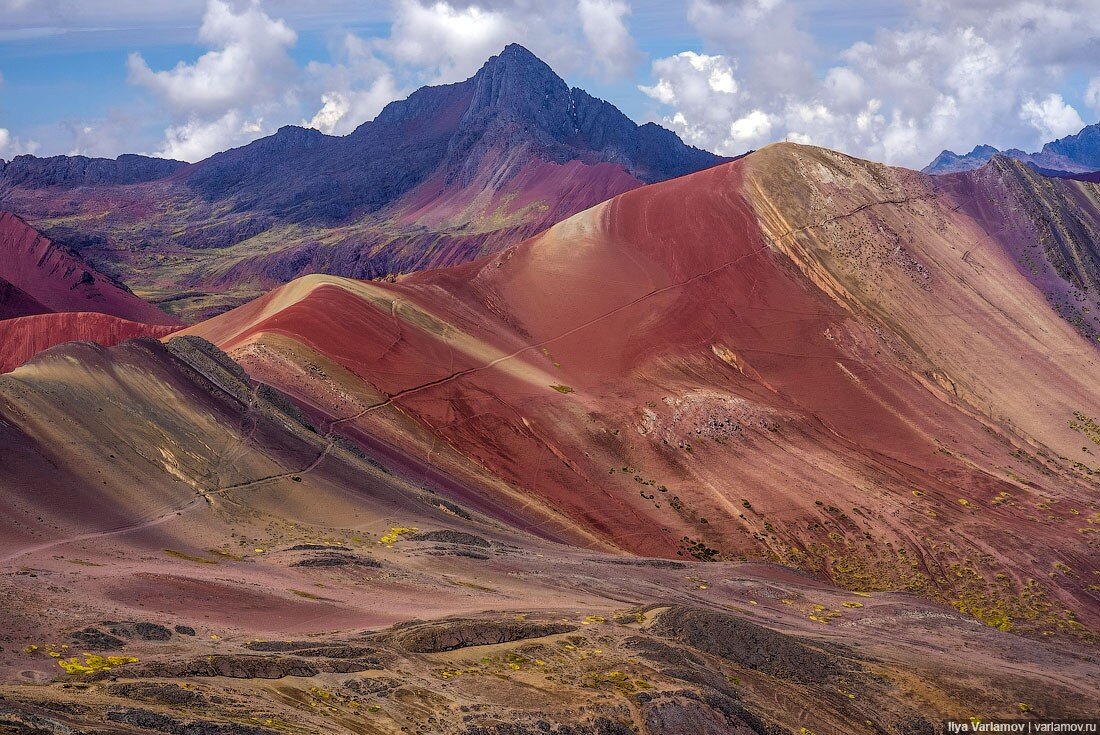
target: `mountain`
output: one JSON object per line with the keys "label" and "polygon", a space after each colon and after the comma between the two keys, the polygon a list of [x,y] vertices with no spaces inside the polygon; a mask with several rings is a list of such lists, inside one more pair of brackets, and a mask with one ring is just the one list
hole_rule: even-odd
{"label": "mountain", "polygon": [[[41,177],[0,172],[0,204],[24,216],[55,239],[75,249],[106,274],[158,298],[168,310],[191,320],[217,313],[301,275],[318,272],[366,279],[459,263],[500,249],[612,196],[647,183],[668,179],[715,165],[725,159],[683,144],[675,134],[654,124],[637,125],[612,105],[571,87],[525,48],[512,44],[464,82],[420,89],[406,99],[389,104],[376,118],[342,138],[299,127],[284,127],[273,135],[186,167],[164,162],[164,175],[155,179],[72,185],[72,178],[46,175],[61,164],[42,165]],[[29,171],[31,158],[20,157],[20,171]]]}
{"label": "mountain", "polygon": [[232,202],[237,210],[266,213],[280,221],[316,221],[336,223],[395,204],[398,213],[410,203],[422,205],[427,195],[438,200],[441,191],[461,190],[461,202],[448,201],[448,212],[435,215],[444,218],[472,205],[479,197],[502,198],[511,179],[535,176],[534,169],[576,161],[587,167],[607,163],[636,182],[649,183],[681,175],[719,163],[719,157],[684,145],[675,135],[651,123],[640,127],[611,105],[570,87],[543,62],[521,46],[512,43],[463,83],[420,89],[405,100],[391,103],[373,120],[340,139],[312,130],[290,127],[244,147],[216,155],[192,167],[185,175],[187,182],[207,199]]}
{"label": "mountain", "polygon": [[81,260],[79,256],[45,237],[19,217],[7,212],[0,213],[0,277],[48,310],[58,312],[98,312],[136,321],[158,324],[176,324],[180,323],[159,309],[120,287]]}
{"label": "mountain", "polygon": [[1062,288],[1094,294],[1087,269],[1100,186],[1043,178],[1012,160],[948,177],[931,177],[805,146],[779,144],[705,171],[628,191],[484,259],[380,282],[311,274],[162,341],[56,345],[0,379],[0,549],[6,637],[0,655],[0,723],[31,731],[284,732],[418,732],[454,735],[703,735],[815,732],[926,733],[949,716],[1091,718],[1099,692],[1096,600],[1098,345],[1049,295]]}
{"label": "mountain", "polygon": [[179,321],[111,281],[86,263],[76,254],[44,237],[20,218],[7,212],[0,212],[0,342],[4,347],[0,360],[0,372],[9,371],[41,351],[60,343],[76,340],[91,340],[108,345],[141,336],[162,336],[178,329]]}
{"label": "mountain", "polygon": [[935,181],[941,190],[953,196],[974,221],[995,238],[999,249],[1046,299],[1050,307],[1090,342],[1100,343],[1100,199],[1096,185],[1088,183],[1089,175],[1064,175],[1052,178],[1028,164],[997,155],[984,167],[964,173],[941,176]]}
{"label": "mountain", "polygon": [[[575,532],[592,534],[634,554],[671,557],[761,558],[800,567],[859,590],[905,589],[953,604],[992,625],[1054,632],[1097,623],[1084,584],[1047,574],[1053,563],[1090,568],[1092,552],[1084,538],[1065,535],[1095,485],[1092,428],[1097,416],[1095,311],[1069,297],[1075,287],[1095,300],[1094,276],[1073,270],[1079,258],[1097,262],[1091,227],[1100,211],[1096,187],[1089,186],[1081,222],[1041,234],[1032,228],[1050,215],[1022,205],[1044,189],[1016,186],[1007,202],[1001,189],[962,186],[944,192],[939,180],[810,148],[779,145],[718,168],[622,194],[496,256],[454,268],[413,274],[391,285],[312,276],[190,329],[233,355],[256,377],[323,413],[364,446],[417,446],[489,503],[500,480],[521,491],[514,514],[530,508],[533,496],[564,515]],[[1065,299],[1087,319],[1054,308]],[[529,518],[528,530],[552,527]]]}
{"label": "mountain", "polygon": [[0,373],[8,372],[18,367],[34,356],[60,344],[83,341],[105,346],[114,346],[126,341],[142,337],[159,337],[168,335],[177,330],[178,326],[140,323],[107,314],[92,312],[52,312],[18,316],[0,321],[0,342],[4,347],[0,360]]}
{"label": "mountain", "polygon": [[946,149],[924,169],[923,173],[938,174],[951,173],[979,168],[996,155],[1001,155],[1030,164],[1037,168],[1054,172],[1085,173],[1100,170],[1100,122],[1086,127],[1076,134],[1045,144],[1040,152],[1030,154],[1018,149],[1002,151],[988,145],[977,145],[971,152],[961,156]]}
{"label": "mountain", "polygon": [[[83,343],[58,346],[0,380],[0,439],[6,449],[0,496],[0,566],[4,567],[5,646],[0,651],[0,723],[10,732],[193,732],[271,735],[292,728],[304,733],[419,732],[449,735],[628,735],[772,735],[806,730],[875,733],[931,732],[937,719],[977,707],[991,716],[1012,717],[1023,702],[1036,717],[1089,717],[1100,668],[1058,637],[1036,642],[979,626],[952,610],[907,594],[850,592],[773,564],[639,558],[610,553],[604,541],[543,530],[570,545],[541,540],[468,508],[462,486],[430,472],[407,478],[381,454],[358,449],[339,423],[317,424],[208,343],[187,336],[160,343],[145,339],[108,349]],[[997,681],[997,687],[974,687],[972,665],[956,656],[962,647],[983,661],[982,677]]]}
{"label": "mountain", "polygon": [[58,156],[39,158],[32,155],[19,155],[9,162],[0,161],[0,184],[7,186],[35,188],[46,188],[50,187],[71,188],[86,186],[139,183],[163,178],[187,166],[184,162],[130,154],[124,154],[115,159],[93,158],[82,156]]}

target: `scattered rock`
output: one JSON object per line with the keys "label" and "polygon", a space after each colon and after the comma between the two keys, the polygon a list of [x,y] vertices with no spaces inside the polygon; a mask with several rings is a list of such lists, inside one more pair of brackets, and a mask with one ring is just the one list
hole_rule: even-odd
{"label": "scattered rock", "polygon": [[182,625],[177,625],[173,627],[177,634],[189,636],[196,636],[196,631],[193,627]]}
{"label": "scattered rock", "polygon": [[602,717],[589,724],[562,724],[552,725],[544,721],[533,722],[529,724],[511,723],[497,723],[486,725],[470,727],[465,731],[464,735],[636,735],[636,730],[625,724]]}
{"label": "scattered rock", "polygon": [[196,720],[184,721],[164,714],[136,708],[111,709],[105,718],[109,721],[174,735],[277,735],[276,731],[243,724],[218,722],[206,720]]}
{"label": "scattered rock", "polygon": [[169,683],[122,683],[109,686],[106,691],[111,695],[128,699],[171,705],[186,705],[201,704],[205,702],[205,697],[200,693]]}
{"label": "scattered rock", "polygon": [[756,731],[741,720],[727,717],[704,704],[690,699],[675,698],[652,701],[642,705],[641,713],[647,731],[664,735],[757,735]]}
{"label": "scattered rock", "polygon": [[211,656],[181,661],[164,661],[150,662],[140,667],[132,667],[126,671],[131,676],[180,677],[206,677],[221,676],[248,679],[276,679],[288,676],[314,676],[322,670],[312,662],[293,657],[238,655],[228,654]]}
{"label": "scattered rock", "polygon": [[69,735],[75,732],[71,728],[54,719],[30,713],[23,713],[0,707],[0,732],[16,735]]}
{"label": "scattered rock", "polygon": [[70,638],[78,643],[84,648],[90,650],[110,650],[123,647],[125,643],[122,639],[93,627],[89,627],[79,631],[70,634]]}
{"label": "scattered rock", "polygon": [[440,547],[429,551],[426,554],[433,556],[450,556],[468,558],[479,560],[489,560],[489,555],[468,549]]}
{"label": "scattered rock", "polygon": [[491,545],[489,541],[479,536],[473,534],[447,529],[433,531],[423,532],[408,537],[411,541],[426,541],[455,544],[485,548],[489,548]]}
{"label": "scattered rock", "polygon": [[654,568],[663,569],[684,569],[688,567],[686,563],[668,559],[628,558],[606,558],[591,560],[600,563]]}
{"label": "scattered rock", "polygon": [[440,621],[401,631],[395,636],[396,642],[410,652],[419,653],[433,653],[475,646],[497,644],[575,631],[577,626],[561,623],[546,623],[522,621],[468,620]]}
{"label": "scattered rock", "polygon": [[153,641],[169,640],[172,635],[171,630],[164,626],[149,622],[131,622],[106,623],[111,634],[125,638],[135,638],[140,640]]}
{"label": "scattered rock", "polygon": [[654,634],[679,641],[706,653],[730,660],[742,666],[784,679],[804,683],[824,683],[843,673],[839,658],[802,644],[798,639],[724,613],[683,606],[675,606],[660,614],[649,630]]}
{"label": "scattered rock", "polygon": [[372,558],[353,554],[327,553],[304,558],[291,564],[292,567],[333,567],[354,566],[376,568],[382,567],[382,563]]}
{"label": "scattered rock", "polygon": [[[364,659],[377,654],[377,649],[359,645],[346,644],[324,645],[320,646],[315,642],[269,642],[255,641],[244,644],[247,649],[255,651],[292,651],[298,656],[316,658],[349,659]],[[291,647],[280,648],[280,644]]]}

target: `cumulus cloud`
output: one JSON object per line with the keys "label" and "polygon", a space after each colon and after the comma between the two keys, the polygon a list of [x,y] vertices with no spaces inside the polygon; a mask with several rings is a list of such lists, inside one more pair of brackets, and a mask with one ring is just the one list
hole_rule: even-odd
{"label": "cumulus cloud", "polygon": [[436,81],[451,81],[471,75],[490,56],[516,37],[517,31],[514,19],[505,12],[483,7],[476,4],[461,6],[442,1],[431,3],[423,3],[416,0],[400,0],[389,39],[384,46],[397,62],[430,71]]}
{"label": "cumulus cloud", "polygon": [[1095,111],[1100,113],[1100,76],[1094,76],[1091,80],[1087,88],[1085,96],[1086,104]]}
{"label": "cumulus cloud", "polygon": [[583,34],[592,49],[592,57],[600,71],[610,77],[622,76],[628,73],[638,58],[638,53],[631,35],[626,25],[625,19],[631,12],[629,5],[619,0],[579,0],[578,7]]}
{"label": "cumulus cloud", "polygon": [[390,37],[376,40],[375,50],[399,68],[413,71],[419,79],[435,83],[454,82],[472,75],[487,59],[511,42],[521,43],[560,72],[596,72],[608,78],[620,78],[630,74],[638,58],[637,46],[625,22],[631,11],[627,0],[396,0]]}
{"label": "cumulus cloud", "polygon": [[0,159],[6,160],[18,155],[25,154],[33,154],[38,150],[39,146],[37,142],[30,140],[25,140],[15,137],[7,128],[0,128]]}
{"label": "cumulus cloud", "polygon": [[1065,102],[1060,94],[1052,94],[1041,100],[1029,99],[1024,102],[1020,114],[1025,121],[1041,133],[1044,139],[1057,139],[1077,132],[1084,126],[1084,122],[1076,110]]}
{"label": "cumulus cloud", "polygon": [[254,139],[264,132],[263,119],[246,119],[240,110],[232,109],[214,120],[201,120],[193,119],[182,124],[170,126],[165,132],[165,145],[159,155],[168,158],[187,161],[197,161],[226,148],[236,142],[242,142]]}
{"label": "cumulus cloud", "polygon": [[694,145],[713,147],[718,140],[725,146],[731,127],[731,122],[740,117],[739,108],[743,102],[735,75],[736,61],[720,55],[706,55],[688,51],[653,62],[654,75],[659,79],[653,86],[640,86],[641,91],[659,102],[676,110],[670,121],[686,141]]}
{"label": "cumulus cloud", "polygon": [[224,0],[209,0],[198,37],[210,50],[191,64],[180,62],[171,70],[153,71],[139,54],[131,54],[128,61],[131,82],[147,89],[166,106],[176,121],[166,131],[164,146],[159,155],[186,160],[197,160],[234,144],[245,142],[262,132],[263,107],[277,104],[293,87],[298,68],[287,53],[297,40],[296,33],[282,21],[273,19],[263,11],[257,0],[237,10]]}
{"label": "cumulus cloud", "polygon": [[375,55],[370,43],[352,34],[345,34],[334,54],[334,63],[311,62],[307,67],[310,88],[321,91],[319,97],[321,106],[304,125],[329,134],[347,134],[365,121],[373,119],[385,105],[403,94],[390,67]]}
{"label": "cumulus cloud", "polygon": [[[697,145],[730,155],[783,138],[822,145],[893,163],[921,167],[944,148],[968,149],[978,143],[1036,147],[1053,137],[1075,132],[1084,124],[1077,110],[1058,93],[1074,68],[1088,70],[1094,62],[1100,21],[1087,0],[913,0],[907,22],[855,43],[830,59],[815,44],[798,4],[789,0],[692,0],[688,15],[708,48],[705,67],[680,54],[652,62],[653,83],[640,88],[664,109],[664,121]],[[718,90],[711,82],[714,67],[734,70],[734,83]],[[1100,110],[1100,81],[1085,99]]]}

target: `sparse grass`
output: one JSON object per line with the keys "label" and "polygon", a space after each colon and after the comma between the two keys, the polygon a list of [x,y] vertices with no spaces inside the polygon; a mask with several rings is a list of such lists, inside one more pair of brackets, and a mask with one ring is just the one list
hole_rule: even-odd
{"label": "sparse grass", "polygon": [[102,656],[97,654],[83,653],[83,660],[78,656],[58,660],[58,665],[69,674],[82,674],[95,673],[101,671],[108,671],[114,668],[128,664],[138,662],[137,658],[130,656]]}
{"label": "sparse grass", "polygon": [[1069,423],[1070,428],[1082,434],[1095,444],[1100,445],[1100,425],[1092,418],[1079,411],[1075,411],[1073,415],[1075,417]]}
{"label": "sparse grass", "polygon": [[393,527],[385,534],[379,538],[379,543],[386,545],[390,547],[399,541],[401,536],[417,532],[420,529],[413,527]]}
{"label": "sparse grass", "polygon": [[172,549],[164,549],[164,553],[169,556],[197,563],[206,564],[217,564],[217,561],[179,551]]}

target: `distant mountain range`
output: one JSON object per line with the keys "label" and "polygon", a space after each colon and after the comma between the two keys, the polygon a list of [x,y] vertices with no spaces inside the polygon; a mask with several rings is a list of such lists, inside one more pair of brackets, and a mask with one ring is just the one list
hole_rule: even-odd
{"label": "distant mountain range", "polygon": [[370,278],[459,263],[534,234],[575,213],[632,188],[710,167],[726,159],[684,144],[674,133],[652,123],[639,126],[610,104],[571,87],[524,47],[513,44],[491,59],[471,78],[459,83],[420,89],[342,138],[290,125],[263,139],[192,164],[130,155],[114,161],[65,156],[43,159],[23,155],[0,168],[0,208],[19,213],[56,240],[77,249],[96,267],[159,301],[170,311],[191,319],[219,312],[302,274],[314,272]]}
{"label": "distant mountain range", "polygon": [[1086,173],[1100,170],[1100,123],[1086,127],[1078,133],[1045,144],[1039,153],[1027,153],[1018,149],[999,150],[990,145],[978,145],[969,153],[960,155],[946,149],[923,169],[923,173],[940,174],[958,172],[979,168],[997,154],[1027,163],[1046,173]]}

